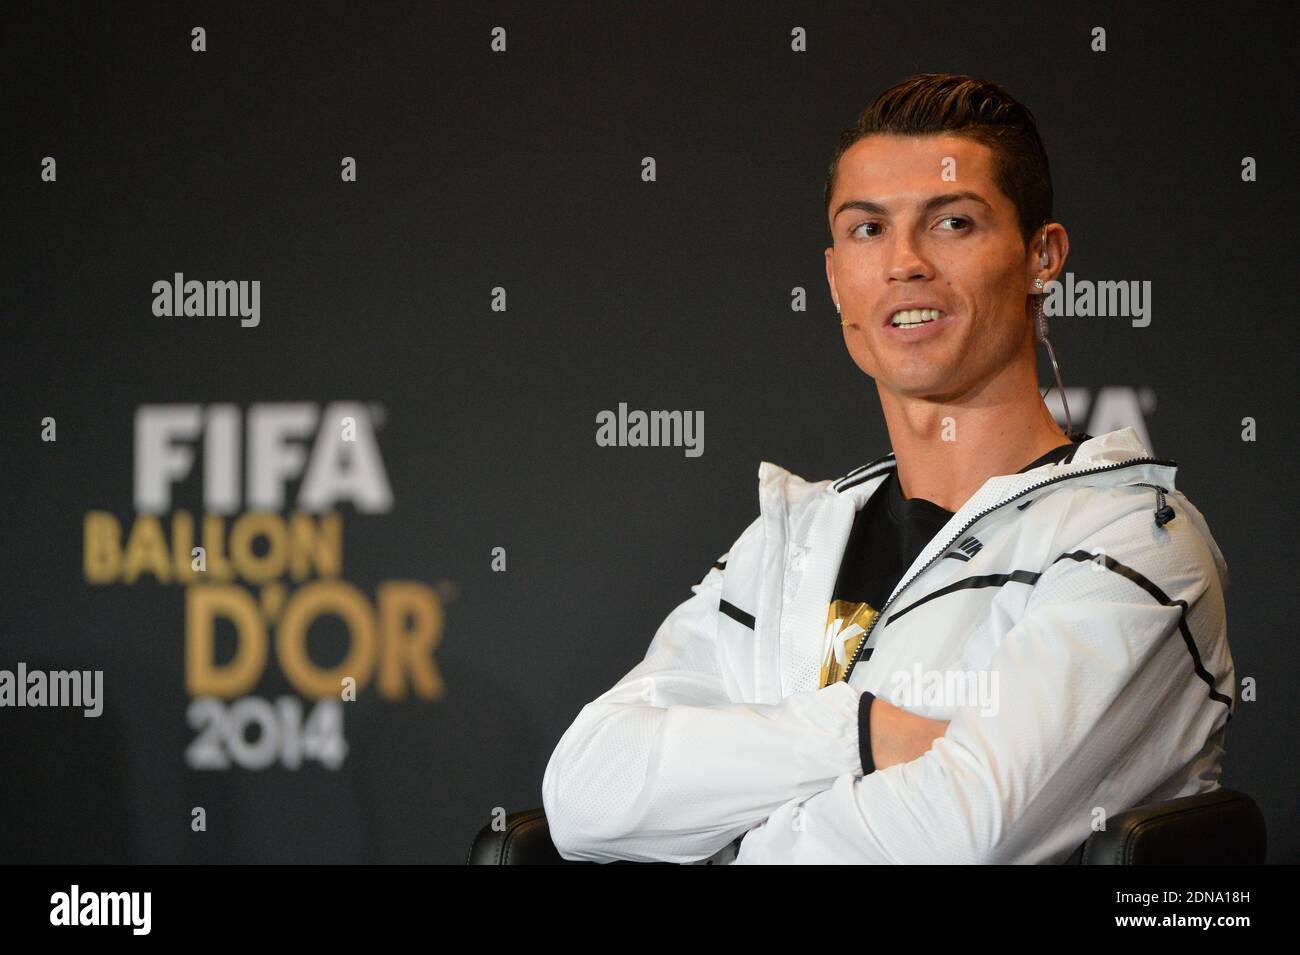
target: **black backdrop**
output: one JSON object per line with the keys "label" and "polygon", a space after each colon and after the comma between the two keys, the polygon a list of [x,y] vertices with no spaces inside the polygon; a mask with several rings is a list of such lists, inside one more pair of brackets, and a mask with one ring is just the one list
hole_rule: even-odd
{"label": "black backdrop", "polygon": [[[1258,684],[1230,728],[1224,783],[1253,793],[1268,817],[1271,861],[1297,861],[1294,546],[1294,425],[1287,406],[1296,334],[1291,292],[1295,247],[1294,24],[1275,6],[1102,5],[1074,12],[1027,4],[257,4],[47,4],[4,12],[3,551],[0,668],[103,670],[104,715],[91,720],[70,709],[0,709],[0,856],[17,861],[462,861],[471,836],[495,811],[537,807],[545,760],[578,709],[638,661],[659,623],[757,512],[756,469],[765,458],[814,480],[836,476],[889,450],[874,386],[849,360],[824,280],[823,174],[838,133],[882,89],[911,71],[959,71],[1000,81],[1035,111],[1052,161],[1059,219],[1073,239],[1067,269],[1086,279],[1151,281],[1152,323],[1139,329],[1123,318],[1058,319],[1052,327],[1075,414],[1094,433],[1133,425],[1155,453],[1180,462],[1180,486],[1206,515],[1230,565],[1229,634],[1238,674]],[[338,401],[355,401],[373,434],[393,501],[373,513],[342,501],[341,585],[373,615],[385,581],[411,581],[419,606],[443,612],[433,656],[442,694],[381,693],[373,677],[341,709],[347,755],[334,769],[311,757],[289,769],[290,719],[277,709],[272,765],[194,769],[196,726],[186,679],[187,587],[145,574],[133,583],[88,580],[84,528],[91,511],[112,514],[125,538],[142,520],[135,505],[137,413],[143,406],[232,406],[244,441],[254,405],[303,402],[316,431]],[[245,329],[237,317],[156,317],[152,284],[181,272],[189,279],[261,281],[260,324]],[[627,408],[704,411],[704,449],[597,446],[596,414]],[[269,627],[267,657],[249,689],[220,704],[229,733],[237,697],[257,697],[239,719],[293,699],[313,710],[278,660]],[[174,487],[160,524],[170,541],[172,512],[203,513],[202,438],[193,438],[194,466]],[[324,669],[344,661],[351,630],[327,613],[311,624],[313,659]],[[234,654],[234,629],[217,625],[218,663]],[[280,518],[302,509],[292,473]],[[229,586],[264,601],[263,586],[239,579]],[[191,50],[192,28],[206,29],[206,52]],[[343,157],[356,158],[356,182],[342,180]],[[642,158],[655,157],[657,179],[643,181]],[[1242,181],[1246,156],[1257,161],[1257,181]],[[281,579],[286,597],[312,583]]]}

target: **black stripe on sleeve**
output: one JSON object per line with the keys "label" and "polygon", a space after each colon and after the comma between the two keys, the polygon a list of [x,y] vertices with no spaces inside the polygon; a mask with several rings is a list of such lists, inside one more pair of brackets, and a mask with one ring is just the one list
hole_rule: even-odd
{"label": "black stripe on sleeve", "polygon": [[724,599],[719,598],[719,611],[735,620],[745,626],[751,629],[755,629],[755,619],[754,615],[747,613]]}
{"label": "black stripe on sleeve", "polygon": [[859,700],[858,718],[859,746],[860,760],[864,776],[874,772],[875,768],[871,750],[870,723],[870,713],[872,704],[875,698],[871,692],[863,690]]}
{"label": "black stripe on sleeve", "polygon": [[1069,559],[1081,562],[1101,560],[1106,568],[1126,577],[1145,591],[1160,604],[1171,607],[1178,607],[1180,611],[1178,625],[1182,638],[1191,658],[1195,674],[1210,687],[1209,697],[1228,706],[1230,721],[1232,699],[1214,689],[1217,680],[1204,667],[1197,647],[1186,621],[1187,603],[1182,600],[1171,600],[1164,591],[1143,575],[1135,570],[1103,553],[1095,554],[1080,549],[1060,555],[1056,560]]}

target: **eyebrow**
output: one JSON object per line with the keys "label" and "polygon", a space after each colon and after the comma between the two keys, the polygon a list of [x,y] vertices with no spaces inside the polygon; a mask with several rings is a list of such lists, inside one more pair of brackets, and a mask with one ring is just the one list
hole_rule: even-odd
{"label": "eyebrow", "polygon": [[[933,196],[921,204],[920,209],[922,213],[927,213],[956,201],[967,199],[976,201],[991,209],[991,205],[980,195],[971,191],[963,191]],[[858,210],[875,215],[888,215],[888,210],[884,206],[872,201],[863,199],[847,200],[837,208],[834,218],[838,217],[842,212],[849,210]]]}

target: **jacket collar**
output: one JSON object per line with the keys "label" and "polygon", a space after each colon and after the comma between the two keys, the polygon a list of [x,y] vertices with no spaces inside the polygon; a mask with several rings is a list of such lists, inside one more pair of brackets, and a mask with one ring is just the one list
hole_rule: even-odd
{"label": "jacket collar", "polygon": [[[937,552],[945,549],[957,533],[971,521],[1010,502],[1025,503],[1043,488],[1045,492],[1064,482],[1104,487],[1151,484],[1167,493],[1175,491],[1176,461],[1154,458],[1130,426],[1093,437],[1081,443],[1069,464],[1048,464],[1022,473],[990,477],[961,507],[921,553],[914,566],[924,566]],[[854,515],[878,488],[896,463],[892,452],[833,480],[810,482],[767,460],[760,463],[760,506],[769,529],[779,527],[795,550],[809,550],[812,538],[830,530],[834,553],[824,553],[824,557],[838,565]]]}
{"label": "jacket collar", "polygon": [[[1112,486],[1145,482],[1158,483],[1167,491],[1175,490],[1177,461],[1155,458],[1143,444],[1131,426],[1083,440],[1069,464],[1049,464],[1022,473],[992,477],[954,514],[954,519],[977,502],[981,508],[989,505],[992,498],[1015,496],[1045,479],[1077,478],[1088,484]],[[786,510],[796,509],[809,497],[817,496],[853,499],[857,508],[861,506],[879,486],[889,471],[897,467],[893,451],[832,480],[810,482],[771,462],[762,461],[759,468],[760,496],[773,504],[783,503]],[[1117,465],[1150,459],[1137,466],[1120,470]]]}
{"label": "jacket collar", "polygon": [[[1033,484],[1045,471],[1053,475],[1084,472],[1102,465],[1116,464],[1143,458],[1155,458],[1144,445],[1133,428],[1127,427],[1094,437],[1090,436],[1080,443],[1068,464],[1045,465],[1017,475],[996,476],[989,481],[1032,475],[1036,477],[1022,483]],[[897,468],[893,451],[829,483],[830,490],[838,494],[848,494],[874,476],[887,474],[887,470]],[[1158,459],[1160,464],[1171,469],[1169,479],[1172,483],[1176,462]]]}

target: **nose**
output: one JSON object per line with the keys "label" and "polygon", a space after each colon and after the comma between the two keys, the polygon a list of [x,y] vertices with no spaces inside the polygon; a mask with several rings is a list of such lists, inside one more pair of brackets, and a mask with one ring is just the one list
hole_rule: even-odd
{"label": "nose", "polygon": [[923,256],[916,240],[903,230],[897,230],[895,234],[887,266],[889,279],[906,282],[916,279],[928,279],[933,277],[933,268],[927,259]]}

